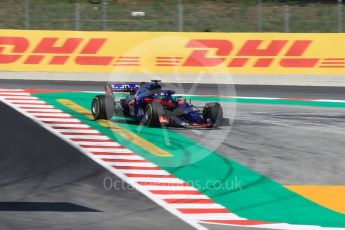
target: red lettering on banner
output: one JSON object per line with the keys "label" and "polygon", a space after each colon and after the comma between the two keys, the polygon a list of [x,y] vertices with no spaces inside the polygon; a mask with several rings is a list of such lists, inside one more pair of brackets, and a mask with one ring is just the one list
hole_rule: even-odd
{"label": "red lettering on banner", "polygon": [[27,57],[24,63],[25,64],[39,64],[44,57],[43,55],[29,55],[31,56]]}
{"label": "red lettering on banner", "polygon": [[70,56],[54,56],[49,63],[50,64],[58,65],[62,65],[65,64],[69,57]]}
{"label": "red lettering on banner", "polygon": [[[15,53],[22,53],[26,51],[29,46],[29,42],[26,38],[22,37],[0,37],[0,46],[5,45],[12,45],[13,47],[12,52]],[[1,53],[4,49],[4,47],[0,47],[0,51]]]}
{"label": "red lettering on banner", "polygon": [[43,38],[33,51],[33,53],[40,53],[59,54],[72,54],[79,45],[83,39],[81,38],[67,38],[63,44],[62,46],[55,46],[56,42],[57,42],[58,38]]}
{"label": "red lettering on banner", "polygon": [[292,68],[310,68],[315,66],[319,60],[318,58],[284,58],[280,61],[280,65],[281,67]]}
{"label": "red lettering on banner", "polygon": [[269,67],[273,61],[275,59],[273,58],[262,58],[258,59],[254,65],[254,67]]}
{"label": "red lettering on banner", "polygon": [[242,67],[246,64],[249,59],[247,58],[235,58],[229,63],[228,67]]}
{"label": "red lettering on banner", "polygon": [[[235,57],[229,62],[228,67],[243,67],[248,63],[249,57],[256,57],[258,58],[252,67],[257,68],[261,68],[270,67],[278,55],[283,55],[285,54],[280,54],[290,40],[275,40],[269,41],[266,46],[262,47],[265,41],[266,40],[247,40],[239,50]],[[216,66],[224,62],[224,61],[230,54],[233,48],[233,44],[229,41],[225,40],[201,40],[195,39],[190,41],[189,41],[186,47],[191,48],[198,48],[197,50],[193,50],[186,60],[183,66],[194,66],[198,67],[203,66]],[[280,59],[280,66],[286,68],[306,68],[314,67],[319,59],[315,58],[307,58],[293,59]],[[302,56],[311,44],[313,40],[295,40],[285,53],[286,56]],[[210,57],[209,53],[211,49],[217,49],[215,53],[215,57]],[[270,56],[270,58],[264,58]]]}
{"label": "red lettering on banner", "polygon": [[[214,66],[218,65],[226,59],[219,56],[228,56],[232,50],[233,46],[231,42],[227,40],[212,40],[194,39],[189,42],[186,47],[191,48],[202,48],[202,50],[194,50],[186,60],[183,65],[184,66]],[[210,48],[212,48],[217,49],[215,53],[217,57],[207,57]]]}
{"label": "red lettering on banner", "polygon": [[75,58],[75,63],[79,65],[109,65],[113,59],[115,57],[99,56],[79,56]]}
{"label": "red lettering on banner", "polygon": [[[232,54],[234,48],[232,41],[221,39],[192,39],[186,45],[187,48],[192,48],[191,53],[187,56],[185,61],[181,66],[188,67],[199,67],[203,66],[208,67],[218,66],[226,61],[228,67],[236,67],[240,68],[246,66],[252,68],[270,68],[275,61],[280,68],[314,68],[319,62],[321,58],[303,58],[303,56],[312,43],[312,40],[250,40],[244,41],[243,46],[239,48],[237,54]],[[43,37],[38,43],[36,47],[30,47],[30,40],[24,37],[12,37],[0,36],[0,64],[7,64],[17,62],[24,64],[40,65],[45,57],[49,60],[43,64],[54,65],[65,65],[68,61],[68,65],[105,66],[113,65],[122,66],[139,66],[139,58],[135,57],[136,60],[128,57],[119,58],[116,63],[112,63],[116,57],[110,56],[103,56],[97,55],[107,41],[107,38],[71,38]],[[175,61],[170,56],[168,61],[160,57],[158,66],[174,66],[179,64],[181,57],[177,57]],[[342,63],[327,62],[322,67],[334,68],[339,67],[343,68]],[[29,47],[32,52],[28,52]],[[330,66],[330,64],[339,64],[335,65]],[[250,59],[254,60],[249,63]],[[23,57],[24,54],[28,56]]]}
{"label": "red lettering on banner", "polygon": [[100,49],[106,41],[108,39],[102,38],[93,38],[88,41],[88,42],[83,48],[81,52],[81,54],[96,54]]}
{"label": "red lettering on banner", "polygon": [[20,55],[4,55],[0,54],[0,64],[7,64],[15,62],[22,56]]}
{"label": "red lettering on banner", "polygon": [[237,56],[277,56],[287,42],[287,40],[272,40],[269,45],[265,48],[261,49],[257,48],[262,44],[263,40],[248,40],[243,46],[238,53]]}
{"label": "red lettering on banner", "polygon": [[[0,37],[0,53],[3,52],[4,48],[3,45],[8,46],[8,45],[13,47],[11,51],[13,53],[22,53],[26,51],[29,46],[29,42],[26,38],[22,37]],[[23,55],[10,55],[0,54],[0,64],[7,64],[15,62]]]}
{"label": "red lettering on banner", "polygon": [[296,40],[291,46],[285,55],[286,56],[302,56],[311,43],[313,41],[309,40]]}
{"label": "red lettering on banner", "polygon": [[[105,66],[110,64],[114,58],[115,57],[107,56],[77,56],[75,60],[75,63],[81,65],[103,65]],[[89,40],[87,44],[82,48],[81,54],[97,54],[106,41],[108,39],[102,38],[94,38]]]}

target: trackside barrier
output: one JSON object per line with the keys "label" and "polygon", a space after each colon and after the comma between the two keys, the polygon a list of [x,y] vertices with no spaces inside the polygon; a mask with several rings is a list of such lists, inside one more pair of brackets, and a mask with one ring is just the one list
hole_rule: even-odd
{"label": "trackside barrier", "polygon": [[345,34],[315,34],[271,33],[184,33],[162,32],[89,32],[55,31],[0,30],[0,71],[63,72],[120,73],[126,72],[137,73],[149,72],[162,73],[194,73],[204,71],[216,73],[251,74],[345,74]]}

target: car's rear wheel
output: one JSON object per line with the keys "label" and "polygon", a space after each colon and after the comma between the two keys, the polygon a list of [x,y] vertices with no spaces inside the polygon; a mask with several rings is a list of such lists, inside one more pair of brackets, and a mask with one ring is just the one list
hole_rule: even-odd
{"label": "car's rear wheel", "polygon": [[114,109],[115,105],[114,99],[110,96],[104,95],[98,95],[94,97],[92,101],[91,110],[93,116],[95,120],[102,119],[111,119],[114,113]]}
{"label": "car's rear wheel", "polygon": [[223,112],[222,108],[220,104],[216,102],[212,102],[214,103],[207,103],[204,105],[203,112],[203,116],[204,120],[209,121],[212,127],[217,127],[222,124],[223,118]]}
{"label": "car's rear wheel", "polygon": [[145,111],[145,124],[151,127],[156,127],[160,126],[160,124],[159,117],[163,115],[164,115],[164,109],[162,105],[160,103],[156,102],[152,102],[152,103],[147,104]]}

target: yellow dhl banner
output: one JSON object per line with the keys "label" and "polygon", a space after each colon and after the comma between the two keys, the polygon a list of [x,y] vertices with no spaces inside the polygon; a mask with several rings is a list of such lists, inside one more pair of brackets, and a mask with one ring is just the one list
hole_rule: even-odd
{"label": "yellow dhl banner", "polygon": [[191,33],[157,32],[87,32],[65,31],[46,31],[0,30],[0,71],[37,71],[60,72],[116,72],[121,73],[125,72],[142,73],[195,73],[202,72],[248,74],[345,74],[345,34],[303,34],[281,33]]}

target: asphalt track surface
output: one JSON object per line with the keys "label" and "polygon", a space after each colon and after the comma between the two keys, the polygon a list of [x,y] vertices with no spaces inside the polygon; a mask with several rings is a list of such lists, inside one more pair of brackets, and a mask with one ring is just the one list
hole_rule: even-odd
{"label": "asphalt track surface", "polygon": [[[243,104],[237,104],[236,116],[232,127],[224,142],[216,147],[216,151],[244,165],[273,179],[282,184],[321,185],[344,185],[345,175],[343,168],[345,164],[345,158],[343,157],[345,144],[345,108],[339,108],[309,107],[298,106]],[[203,135],[212,132],[211,138],[204,140],[204,144],[211,143],[219,143],[218,139],[223,135],[222,130],[205,130]],[[196,140],[200,139],[200,135],[184,130],[179,130],[184,134]]]}
{"label": "asphalt track surface", "polygon": [[[217,147],[217,151],[283,184],[294,184],[343,185],[345,178],[345,173],[342,169],[345,162],[343,155],[345,143],[345,108],[338,108],[253,104],[244,104],[238,103],[234,121],[231,131],[227,134],[226,141]],[[273,97],[327,99],[345,99],[345,88],[337,87],[268,86],[237,85],[226,87],[231,90],[230,94],[245,97]],[[102,91],[105,83],[60,81],[52,82],[46,81],[0,80],[0,88],[34,88],[91,91]],[[199,84],[194,91],[194,94],[217,95],[219,86]],[[192,85],[187,84],[175,85],[170,84],[169,87],[183,88],[184,92],[188,92]],[[196,140],[200,140],[200,134],[196,136],[193,132],[180,130],[184,134]],[[216,133],[214,142],[218,143],[218,136]]]}
{"label": "asphalt track surface", "polygon": [[[109,175],[115,182],[120,180],[85,157],[76,150],[11,109],[1,104],[1,145],[5,146],[2,157],[7,160],[1,162],[1,201],[11,203],[1,203],[0,229],[79,229],[188,229],[189,226],[165,211],[137,192],[129,189],[107,191],[103,187],[103,179]],[[237,104],[236,118],[225,142],[217,146],[217,151],[283,184],[322,184],[343,185],[345,178],[343,167],[345,160],[343,156],[345,143],[345,109],[339,108],[252,104]],[[276,97],[334,99],[344,99],[344,88],[332,87],[255,86],[236,86],[236,95],[252,97]],[[101,91],[104,84],[72,82],[20,81],[0,80],[0,88],[32,88],[93,91]],[[201,94],[216,94],[214,87],[201,85],[195,92]],[[200,138],[192,132],[180,130],[180,132],[196,140]],[[38,211],[48,207],[59,210]],[[19,208],[31,210],[26,212],[15,210]],[[215,226],[211,229],[230,229]],[[50,202],[42,205],[34,202]],[[28,204],[12,202],[33,202]],[[190,85],[183,85],[187,90]],[[219,137],[215,135],[215,141]],[[5,209],[16,209],[10,211]]]}

